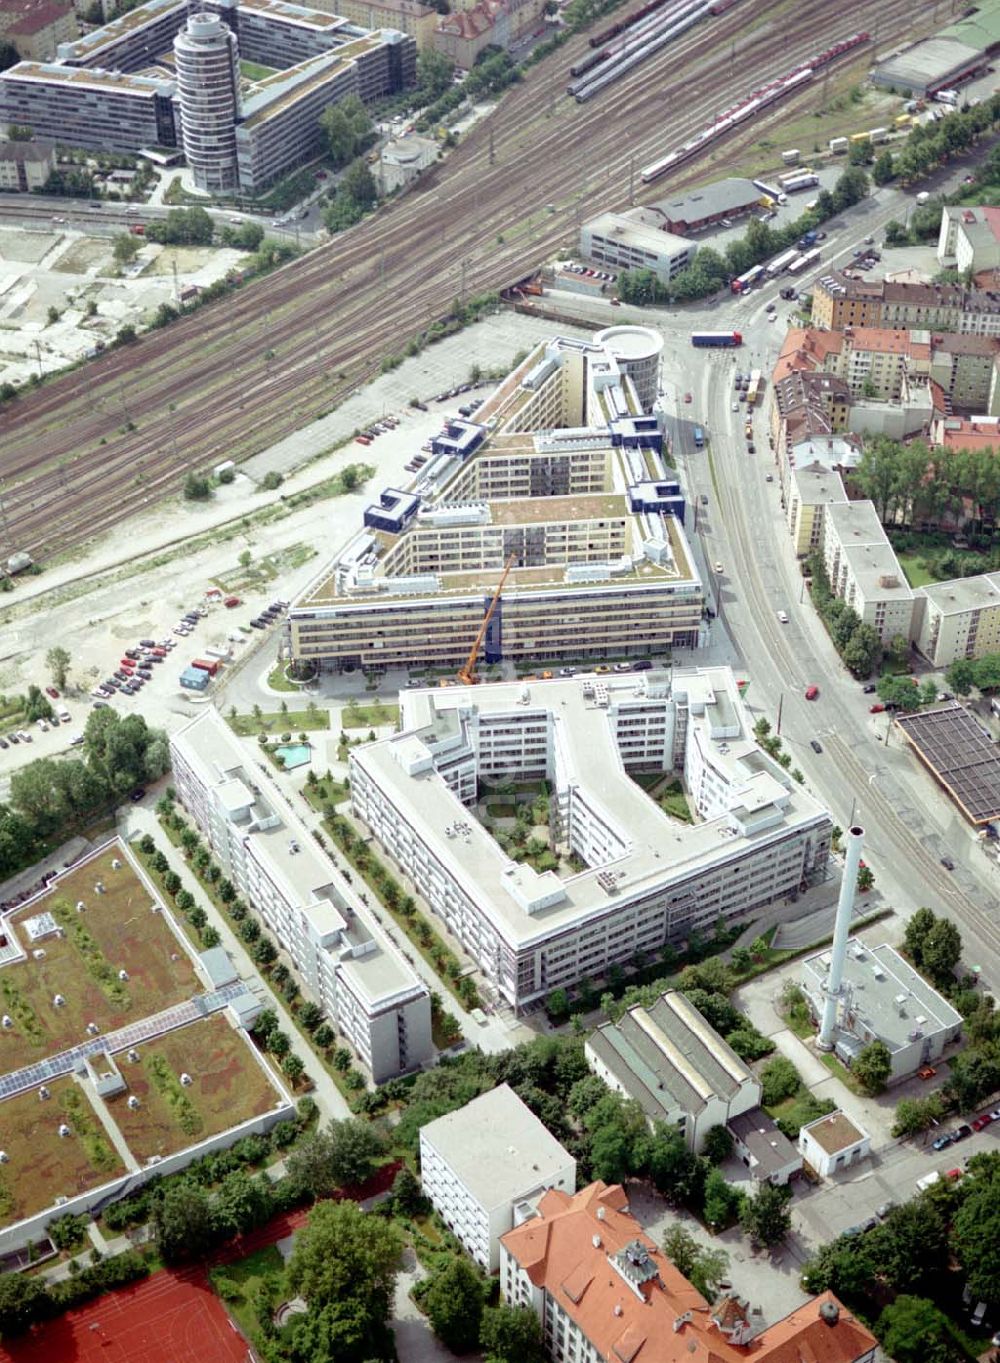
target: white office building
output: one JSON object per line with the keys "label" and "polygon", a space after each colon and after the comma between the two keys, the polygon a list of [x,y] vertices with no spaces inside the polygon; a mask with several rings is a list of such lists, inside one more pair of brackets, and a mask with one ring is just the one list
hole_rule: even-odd
{"label": "white office building", "polygon": [[[847,1066],[865,1046],[879,1039],[890,1051],[892,1066],[890,1084],[915,1074],[918,1069],[939,1059],[946,1047],[961,1036],[963,1017],[888,943],[872,947],[855,938],[848,939],[843,971],[843,986],[838,1003],[833,1049]],[[801,984],[815,1018],[822,1018],[832,956],[828,947],[804,959],[802,966]]]}
{"label": "white office building", "polygon": [[323,1007],[333,1026],[347,1038],[377,1083],[413,1070],[432,1058],[429,990],[366,913],[353,890],[318,849],[263,764],[252,763],[220,715],[208,709],[171,738],[172,764],[177,795],[204,835],[223,870],[290,958],[308,994]]}
{"label": "white office building", "polygon": [[506,1083],[420,1128],[420,1160],[423,1189],[442,1218],[481,1268],[491,1274],[499,1268],[501,1236],[534,1214],[539,1197],[552,1187],[572,1195],[576,1185],[576,1162]]}
{"label": "white office building", "polygon": [[[717,920],[740,919],[825,877],[831,829],[829,814],[757,745],[731,669],[719,667],[666,674],[659,672],[402,692],[400,733],[351,752],[351,791],[354,810],[481,969],[490,989],[515,1008],[660,947],[712,929]],[[549,840],[559,868],[540,872],[508,856],[473,812],[479,784],[543,780],[549,782]],[[682,771],[696,821],[688,825],[672,819],[631,777],[632,772],[667,772]]]}
{"label": "white office building", "polygon": [[580,230],[580,253],[587,259],[616,270],[650,269],[664,285],[690,265],[697,250],[697,243],[646,222],[643,216],[646,210],[634,210],[626,213],[608,212],[585,224]]}

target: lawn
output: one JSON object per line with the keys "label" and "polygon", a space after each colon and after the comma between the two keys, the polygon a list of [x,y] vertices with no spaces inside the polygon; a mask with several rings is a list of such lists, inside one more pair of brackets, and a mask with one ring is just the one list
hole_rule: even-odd
{"label": "lawn", "polygon": [[399,723],[399,706],[387,704],[380,701],[375,701],[369,704],[361,705],[351,702],[342,711],[341,722],[343,729],[362,728],[376,728],[390,723],[397,728]]}
{"label": "lawn", "polygon": [[[797,1093],[777,1104],[764,1108],[786,1133],[793,1140],[801,1127],[835,1110],[835,1104],[827,1099],[817,1099],[805,1087],[801,1087]],[[793,1128],[795,1135],[791,1134]]]}
{"label": "lawn", "polygon": [[[217,1014],[136,1047],[137,1061],[130,1061],[124,1051],[115,1057],[129,1090],[107,1101],[107,1106],[135,1157],[143,1164],[153,1155],[166,1156],[271,1109],[279,1096],[243,1035],[231,1026],[223,1014]],[[131,1111],[126,1100],[131,1093],[140,1099],[140,1108]],[[182,1087],[179,1081],[185,1071],[192,1077],[192,1085]],[[156,1082],[157,1069],[166,1077]]]}
{"label": "lawn", "polygon": [[275,1302],[280,1303],[284,1294],[284,1262],[278,1249],[272,1245],[259,1250],[236,1262],[212,1269],[209,1274],[211,1284],[228,1309],[246,1338],[251,1339],[260,1331],[260,1320],[253,1304],[256,1300],[260,1286],[268,1285]]}
{"label": "lawn", "polygon": [[[19,1220],[52,1205],[57,1196],[71,1197],[107,1182],[126,1172],[120,1158],[111,1146],[83,1089],[69,1076],[48,1082],[49,1099],[42,1101],[36,1089],[0,1102],[0,1131],[8,1162],[0,1166],[0,1225]],[[58,1135],[61,1123],[72,1128],[68,1137]]]}
{"label": "lawn", "polygon": [[934,574],[929,572],[924,565],[922,554],[915,552],[897,553],[897,559],[902,567],[911,588],[915,589],[932,583],[939,580]]}
{"label": "lawn", "polygon": [[260,716],[244,715],[228,716],[228,722],[237,735],[244,737],[257,735],[261,733],[272,734],[289,732],[293,735],[314,730],[328,730],[330,726],[330,717],[328,712],[314,705],[306,710],[289,710],[285,712],[262,712]]}
{"label": "lawn", "polygon": [[[162,914],[153,914],[153,898],[130,865],[120,844],[116,844],[59,879],[44,897],[16,912],[9,920],[29,952],[28,960],[7,965],[0,974],[0,1006],[15,1022],[0,1035],[0,1072],[6,1073],[84,1041],[91,1021],[104,1033],[204,991],[192,963]],[[64,919],[66,936],[49,936],[31,945],[21,924],[46,911]],[[32,958],[30,951],[45,951],[42,959]],[[102,894],[94,889],[99,881],[106,888]],[[86,908],[77,914],[76,903],[83,902]],[[119,979],[121,969],[128,973],[126,982]],[[54,1002],[57,995],[66,1002],[57,1007]]]}
{"label": "lawn", "polygon": [[301,685],[291,682],[286,675],[287,661],[279,660],[268,676],[267,683],[269,688],[282,692],[293,693],[301,692]]}
{"label": "lawn", "polygon": [[251,81],[261,81],[276,73],[276,69],[240,58],[240,72],[245,78]]}

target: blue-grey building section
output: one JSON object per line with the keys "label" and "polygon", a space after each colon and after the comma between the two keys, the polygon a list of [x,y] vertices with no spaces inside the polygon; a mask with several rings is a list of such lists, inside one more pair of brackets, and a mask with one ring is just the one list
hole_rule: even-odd
{"label": "blue-grey building section", "polygon": [[657,417],[653,415],[633,417],[621,417],[612,419],[607,425],[612,445],[618,447],[652,449],[658,453],[662,452],[663,442],[663,434]]}
{"label": "blue-grey building section", "polygon": [[380,495],[379,503],[370,505],[364,510],[364,523],[366,527],[377,529],[396,534],[400,533],[417,513],[421,502],[420,495],[392,488],[386,488]]}
{"label": "blue-grey building section", "polygon": [[210,680],[209,674],[204,670],[188,666],[180,675],[179,682],[183,688],[201,691],[206,689]]}
{"label": "blue-grey building section", "polygon": [[[503,603],[502,596],[497,602],[496,608],[487,628],[483,646],[485,660],[488,664],[501,662],[503,658],[502,631],[502,621]],[[489,607],[492,597],[487,595],[484,599],[484,616]]]}
{"label": "blue-grey building section", "polygon": [[683,524],[685,522],[686,504],[674,472],[670,471],[665,479],[647,481],[632,485],[627,490],[630,508],[633,513],[662,513],[672,515]]}
{"label": "blue-grey building section", "polygon": [[436,455],[444,454],[464,460],[468,458],[479,446],[486,437],[486,427],[468,421],[456,419],[447,422],[443,430],[431,439],[432,452]]}

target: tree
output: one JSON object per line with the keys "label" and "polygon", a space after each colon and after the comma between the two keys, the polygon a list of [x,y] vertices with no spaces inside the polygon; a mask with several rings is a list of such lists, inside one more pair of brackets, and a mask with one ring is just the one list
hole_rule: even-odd
{"label": "tree", "polygon": [[330,1168],[336,1186],[356,1186],[365,1182],[374,1172],[380,1159],[385,1153],[385,1141],[380,1131],[370,1123],[358,1118],[348,1118],[341,1121],[332,1121],[326,1131],[328,1144]]}
{"label": "tree", "polygon": [[566,1021],[571,1012],[569,996],[566,990],[562,988],[557,988],[550,992],[546,1000],[546,1009],[553,1022],[558,1024]]}
{"label": "tree", "polygon": [[289,1081],[293,1084],[297,1082],[302,1076],[305,1070],[305,1065],[302,1059],[295,1052],[291,1052],[282,1059],[282,1070]]}
{"label": "tree", "polygon": [[363,208],[368,208],[376,202],[378,195],[376,182],[363,159],[357,159],[351,163],[342,177],[339,192]]}
{"label": "tree", "polygon": [[430,1206],[423,1194],[420,1182],[408,1165],[404,1164],[395,1175],[391,1191],[391,1200],[394,1213],[404,1216],[415,1216]]}
{"label": "tree", "polygon": [[906,924],[903,942],[905,950],[917,967],[922,966],[924,958],[924,944],[937,920],[933,911],[926,907],[920,907],[911,917]]}
{"label": "tree", "polygon": [[944,1104],[939,1094],[933,1093],[924,1098],[902,1099],[897,1103],[892,1133],[893,1137],[902,1138],[920,1134],[928,1129],[933,1123],[942,1121],[944,1114]]}
{"label": "tree", "polygon": [[541,1325],[534,1311],[527,1307],[518,1307],[501,1304],[495,1307],[486,1307],[482,1314],[479,1342],[487,1363],[543,1363],[545,1357],[543,1343]]}
{"label": "tree", "polygon": [[865,1092],[873,1095],[883,1091],[892,1071],[892,1061],[890,1052],[883,1041],[876,1039],[864,1046],[855,1058],[851,1067],[852,1073]]}
{"label": "tree", "polygon": [[787,1186],[779,1187],[767,1182],[761,1184],[754,1196],[744,1199],[740,1216],[741,1226],[753,1241],[769,1248],[783,1241],[791,1227],[791,1214],[790,1209],[791,1191]]}
{"label": "tree", "polygon": [[52,681],[53,686],[61,691],[65,689],[67,676],[71,661],[71,655],[62,647],[56,644],[46,652],[46,662]]}
{"label": "tree", "polygon": [[338,103],[327,107],[320,116],[319,124],[326,138],[330,158],[337,168],[345,166],[365,148],[371,139],[372,127],[369,113],[362,101],[356,95],[348,95]]}
{"label": "tree", "polygon": [[227,1175],[215,1195],[212,1211],[216,1226],[223,1235],[228,1236],[244,1233],[266,1222],[271,1216],[273,1209],[273,1197],[271,1185],[265,1174],[255,1177],[244,1169],[237,1169]]}
{"label": "tree", "polygon": [[798,1092],[801,1084],[801,1078],[794,1064],[787,1058],[779,1055],[770,1060],[762,1069],[760,1073],[762,1088],[762,1101],[765,1107],[773,1106]]}
{"label": "tree", "polygon": [[868,677],[876,666],[881,654],[881,644],[876,629],[864,621],[853,628],[842,650],[842,658],[845,664],[857,677]]}
{"label": "tree", "polygon": [[417,54],[417,82],[424,102],[431,103],[449,90],[452,85],[454,65],[449,58],[433,49],[428,49]]}
{"label": "tree", "polygon": [[970,1173],[975,1173],[954,1220],[951,1235],[951,1245],[964,1270],[973,1300],[984,1300],[992,1307],[1000,1306],[1000,1174],[996,1156],[976,1157],[977,1168],[973,1170],[970,1163]]}
{"label": "tree", "polygon": [[729,1263],[729,1256],[724,1251],[708,1249],[700,1245],[686,1228],[674,1223],[665,1234],[663,1242],[663,1251],[682,1275],[710,1302],[716,1296],[719,1282],[725,1278]]}
{"label": "tree", "polygon": [[933,1198],[920,1196],[891,1209],[885,1221],[870,1233],[872,1254],[879,1267],[880,1278],[895,1292],[917,1291],[925,1287],[933,1290],[940,1275],[947,1271],[949,1254],[947,1219]]}
{"label": "tree", "polygon": [[860,1237],[842,1235],[822,1246],[817,1255],[805,1266],[802,1276],[803,1285],[809,1292],[818,1293],[829,1290],[844,1300],[862,1300],[869,1291],[877,1270],[869,1244],[870,1236]]}
{"label": "tree", "polygon": [[487,1285],[479,1272],[465,1255],[455,1255],[431,1279],[422,1303],[435,1333],[448,1348],[459,1354],[471,1351],[478,1346]]}
{"label": "tree", "polygon": [[163,1186],[153,1206],[151,1222],[159,1250],[167,1263],[176,1263],[203,1257],[216,1239],[212,1208],[208,1193],[192,1181],[183,1179]]}
{"label": "tree", "polygon": [[882,1312],[876,1326],[876,1332],[886,1354],[892,1357],[896,1363],[957,1363],[966,1353],[958,1345],[952,1335],[947,1317],[928,1299],[903,1294]]}
{"label": "tree", "polygon": [[731,1155],[733,1147],[733,1139],[727,1128],[721,1125],[715,1125],[706,1131],[702,1152],[709,1161],[714,1165],[720,1164]]}
{"label": "tree", "polygon": [[945,672],[945,678],[950,688],[959,695],[966,696],[970,694],[975,683],[975,664],[973,660],[965,658],[959,658],[949,665]]}
{"label": "tree", "polygon": [[729,1184],[717,1168],[713,1168],[706,1177],[704,1193],[704,1219],[711,1228],[725,1225],[733,1216],[739,1203],[740,1195],[736,1188]]}
{"label": "tree", "polygon": [[955,924],[946,918],[938,918],[928,933],[923,943],[922,964],[934,983],[940,987],[948,987],[954,983],[954,971],[961,958],[962,950],[961,934]]}
{"label": "tree", "polygon": [[864,170],[856,166],[849,166],[838,179],[833,190],[833,200],[835,211],[839,212],[866,197],[868,192],[868,177]]}
{"label": "tree", "polygon": [[192,469],[186,476],[183,486],[183,494],[186,500],[201,501],[208,500],[212,494],[211,484],[207,477],[197,474]]}
{"label": "tree", "polygon": [[121,268],[131,263],[137,256],[141,247],[140,238],[128,232],[116,235],[113,245],[113,258],[116,265]]}
{"label": "tree", "polygon": [[895,176],[896,172],[892,153],[887,148],[877,159],[872,170],[872,178],[875,184],[880,186],[890,182]]}
{"label": "tree", "polygon": [[13,1272],[0,1273],[0,1340],[10,1339],[24,1331],[45,1314],[49,1296],[43,1279],[29,1277]]}
{"label": "tree", "polygon": [[374,1319],[384,1322],[388,1315],[397,1272],[401,1262],[403,1245],[401,1233],[392,1223],[364,1212],[352,1201],[318,1203],[311,1211],[308,1222],[297,1234],[287,1270],[287,1282],[292,1291],[301,1294],[311,1307],[321,1307],[337,1301],[355,1298],[366,1303]]}

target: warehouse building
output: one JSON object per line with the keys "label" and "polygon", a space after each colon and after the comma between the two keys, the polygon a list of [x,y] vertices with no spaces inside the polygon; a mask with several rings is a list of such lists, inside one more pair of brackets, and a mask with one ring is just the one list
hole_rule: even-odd
{"label": "warehouse building", "polygon": [[217,711],[209,709],[171,737],[171,761],[178,797],[204,836],[223,871],[291,959],[306,990],[323,1009],[335,1029],[346,1037],[377,1083],[413,1070],[432,1058],[429,991],[370,917],[358,896],[315,845],[304,825],[300,824],[267,769],[252,762]]}
{"label": "warehouse building", "polygon": [[642,220],[643,210],[622,213],[608,212],[584,225],[580,233],[580,254],[586,259],[615,270],[650,269],[662,283],[666,283],[691,263],[696,247],[681,237]]}
{"label": "warehouse building", "polygon": [[590,1067],[611,1089],[639,1103],[652,1130],[657,1122],[681,1133],[689,1150],[700,1154],[708,1130],[758,1106],[761,1095],[760,1081],[682,992],[667,991],[649,1008],[638,1005],[626,1010],[618,1022],[604,1022],[585,1042],[585,1054]]}
{"label": "warehouse building", "polygon": [[[716,922],[749,918],[761,908],[825,877],[831,826],[828,813],[757,745],[731,669],[715,668],[682,672],[568,679],[401,692],[400,733],[351,751],[351,796],[355,814],[423,892],[432,911],[461,943],[501,1000],[516,1009],[613,966],[710,931]],[[549,782],[549,849],[557,869],[540,870],[509,857],[474,813],[480,782]],[[698,820],[690,826],[676,823],[632,780],[632,772],[681,772]]]}
{"label": "warehouse building", "polygon": [[[892,1061],[890,1084],[912,1076],[920,1067],[938,1061],[946,1047],[960,1037],[963,1018],[902,956],[886,943],[873,948],[856,938],[848,939],[834,1038],[834,1052],[849,1067],[858,1053],[872,1041],[881,1040],[889,1050]],[[822,1017],[831,958],[828,947],[803,960],[801,984],[815,1018]]]}
{"label": "warehouse building", "polygon": [[420,1128],[420,1172],[423,1191],[457,1239],[485,1273],[495,1273],[499,1266],[501,1236],[533,1213],[533,1207],[544,1192],[555,1187],[571,1195],[576,1187],[576,1162],[508,1084],[502,1084]]}
{"label": "warehouse building", "polygon": [[675,200],[663,199],[650,206],[662,217],[664,229],[682,236],[717,225],[750,212],[760,204],[761,192],[748,178],[730,177],[713,183]]}
{"label": "warehouse building", "polygon": [[929,96],[943,89],[949,89],[985,71],[988,64],[987,52],[983,47],[970,45],[953,37],[939,35],[917,43],[878,65],[869,77],[874,85],[917,96]]}

